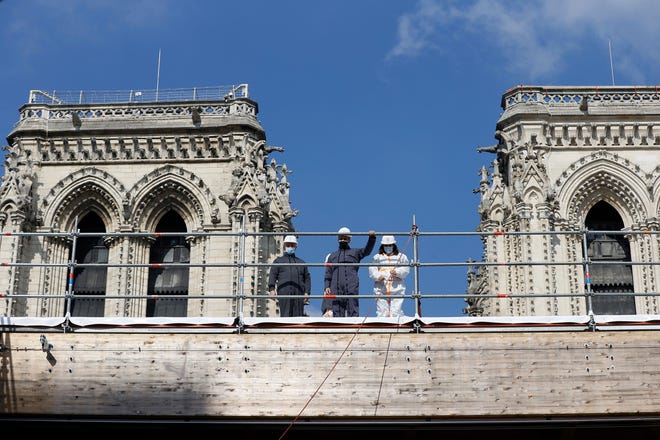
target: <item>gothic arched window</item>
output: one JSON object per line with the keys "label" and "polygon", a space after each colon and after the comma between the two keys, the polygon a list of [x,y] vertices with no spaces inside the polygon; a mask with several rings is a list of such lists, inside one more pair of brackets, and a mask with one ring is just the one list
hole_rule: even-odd
{"label": "gothic arched window", "polygon": [[[185,267],[153,267],[149,268],[148,285],[148,295],[155,295],[159,298],[148,299],[146,317],[171,316],[187,316],[187,297],[167,298],[174,295],[179,296],[188,295],[189,267]],[[190,263],[190,248],[184,236],[167,235],[158,237],[150,249],[150,264]],[[169,211],[161,219],[156,228],[156,232],[186,232],[186,225],[182,218],[174,211]]]}
{"label": "gothic arched window", "polygon": [[[107,266],[99,267],[75,267],[73,275],[73,289],[74,297],[71,302],[71,316],[103,317],[104,313],[107,273]],[[108,264],[108,249],[104,242],[104,236],[98,236],[80,236],[76,238],[75,255],[76,262],[86,264]],[[78,228],[81,233],[105,233],[105,225],[99,216],[95,212],[90,212],[79,221]],[[80,296],[99,296],[102,298],[85,298]]]}
{"label": "gothic arched window", "polygon": [[618,234],[608,234],[601,231],[622,231],[624,224],[619,214],[608,202],[600,201],[593,206],[588,213],[585,222],[585,227],[589,230],[602,232],[598,233],[589,233],[587,237],[588,256],[595,264],[590,264],[591,284],[591,289],[593,293],[592,307],[595,314],[612,314],[616,315],[636,313],[635,302],[635,297],[631,295],[613,295],[613,293],[634,293],[632,270],[631,264],[609,264],[611,263],[631,261],[630,243],[624,235]]}

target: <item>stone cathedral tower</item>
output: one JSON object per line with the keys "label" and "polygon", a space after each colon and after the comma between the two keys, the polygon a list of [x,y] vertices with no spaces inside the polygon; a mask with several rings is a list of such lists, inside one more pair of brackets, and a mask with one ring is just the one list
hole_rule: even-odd
{"label": "stone cathedral tower", "polygon": [[[467,313],[474,316],[566,315],[605,314],[660,314],[660,301],[656,293],[660,291],[660,179],[660,92],[657,87],[540,87],[518,86],[507,91],[502,98],[502,113],[496,128],[497,145],[478,149],[496,155],[491,168],[481,170],[479,215],[484,249],[484,262],[491,263],[468,271],[469,293],[489,296],[468,301]],[[602,232],[595,234],[569,232],[589,230]],[[527,265],[510,264],[518,262],[535,262]],[[534,234],[546,231],[554,234]]]}
{"label": "stone cathedral tower", "polygon": [[[120,92],[30,92],[29,102],[20,108],[20,118],[7,139],[5,171],[0,189],[0,261],[11,263],[2,270],[0,291],[12,298],[0,302],[0,314],[7,316],[48,317],[66,314],[64,295],[71,282],[76,293],[93,297],[72,302],[72,316],[133,317],[176,316],[276,316],[276,303],[249,298],[266,290],[265,270],[259,266],[238,267],[240,262],[266,263],[279,253],[282,236],[250,233],[293,231],[291,220],[297,213],[290,208],[286,165],[277,163],[270,153],[284,151],[281,147],[270,146],[257,118],[258,104],[249,98],[247,84],[234,87]],[[77,262],[106,264],[106,267],[89,267],[68,271],[73,251]],[[103,238],[79,236],[74,247],[70,236],[61,235],[77,230],[83,233],[107,233]],[[190,263],[189,267],[157,267],[162,263]],[[238,291],[246,296],[239,306],[235,297]],[[145,300],[147,294],[160,300]],[[167,295],[180,297],[168,301]]]}

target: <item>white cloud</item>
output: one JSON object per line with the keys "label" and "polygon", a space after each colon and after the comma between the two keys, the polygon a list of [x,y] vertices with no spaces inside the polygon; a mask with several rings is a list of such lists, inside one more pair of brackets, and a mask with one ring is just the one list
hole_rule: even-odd
{"label": "white cloud", "polygon": [[531,79],[554,75],[570,67],[570,60],[589,52],[600,51],[607,57],[608,41],[612,43],[615,67],[631,79],[644,80],[642,72],[659,73],[660,49],[656,42],[660,39],[660,8],[655,0],[482,0],[464,1],[438,0],[420,0],[414,9],[399,17],[396,43],[387,55],[388,60],[424,56],[428,51],[449,53],[453,50],[464,50],[466,46],[453,43],[475,38],[484,50],[489,49],[500,59],[507,70]]}
{"label": "white cloud", "polygon": [[438,2],[430,0],[420,0],[415,11],[401,16],[398,21],[398,42],[388,55],[389,58],[404,56],[415,56],[421,53],[426,48],[435,46],[433,38],[436,31],[443,23],[443,18],[445,15],[445,7]]}

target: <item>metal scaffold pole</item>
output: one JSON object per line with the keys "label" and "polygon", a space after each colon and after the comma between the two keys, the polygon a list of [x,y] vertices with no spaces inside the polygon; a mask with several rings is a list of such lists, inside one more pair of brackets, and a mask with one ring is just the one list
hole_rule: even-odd
{"label": "metal scaffold pole", "polygon": [[416,316],[422,316],[421,307],[421,297],[419,287],[419,282],[418,239],[418,230],[416,222],[416,217],[417,216],[413,215],[413,222],[411,230],[411,233],[413,241],[413,260],[414,282],[414,287],[413,296],[415,299],[415,312]]}
{"label": "metal scaffold pole", "polygon": [[76,216],[74,224],[74,229],[72,235],[71,257],[69,261],[67,288],[65,303],[66,309],[65,318],[65,322],[62,324],[65,331],[69,328],[69,324],[71,316],[71,308],[74,295],[73,286],[75,275],[76,253],[77,239],[80,232],[78,225],[78,217]]}
{"label": "metal scaffold pole", "polygon": [[242,217],[241,226],[241,233],[239,237],[240,254],[239,257],[240,261],[239,276],[239,286],[238,309],[238,320],[239,328],[242,327],[244,320],[244,303],[245,299],[244,292],[245,277],[246,257],[246,216],[245,213]]}

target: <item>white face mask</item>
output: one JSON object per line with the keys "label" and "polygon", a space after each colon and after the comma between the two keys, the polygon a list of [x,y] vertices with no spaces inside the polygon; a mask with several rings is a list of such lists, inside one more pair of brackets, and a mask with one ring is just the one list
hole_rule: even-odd
{"label": "white face mask", "polygon": [[393,246],[383,246],[383,249],[385,253],[390,254],[393,252]]}
{"label": "white face mask", "polygon": [[285,247],[285,253],[286,253],[290,255],[295,253],[295,247]]}

